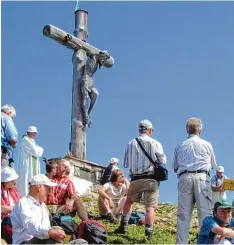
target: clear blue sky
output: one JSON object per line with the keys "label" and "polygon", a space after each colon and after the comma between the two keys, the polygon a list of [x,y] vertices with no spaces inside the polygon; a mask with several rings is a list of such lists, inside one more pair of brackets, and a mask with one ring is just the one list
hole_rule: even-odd
{"label": "clear blue sky", "polygon": [[[234,178],[234,139],[233,134],[234,116],[233,112],[234,98],[234,28],[234,2],[80,2],[80,7],[89,10],[88,21],[89,42],[101,49],[108,49],[115,58],[115,65],[110,69],[105,68],[97,71],[93,79],[100,94],[98,103],[92,114],[93,125],[87,132],[87,160],[106,165],[111,157],[121,158],[121,166],[126,143],[138,134],[137,127],[140,120],[147,119],[152,121],[156,129],[153,136],[162,143],[168,160],[169,181],[160,185],[160,201],[177,202],[177,179],[171,168],[174,149],[179,142],[186,138],[185,125],[188,117],[197,116],[203,120],[204,130],[202,137],[213,144],[218,164],[223,165],[228,176]],[[14,105],[17,111],[16,123],[20,139],[29,125],[37,125],[39,132],[36,142],[45,149],[44,157],[59,157],[67,153],[70,139],[70,124],[72,80],[72,51],[43,36],[42,29],[47,24],[51,24],[73,34],[75,1],[73,2],[2,2],[2,104],[8,103]],[[18,149],[15,153],[16,163],[18,159]]]}

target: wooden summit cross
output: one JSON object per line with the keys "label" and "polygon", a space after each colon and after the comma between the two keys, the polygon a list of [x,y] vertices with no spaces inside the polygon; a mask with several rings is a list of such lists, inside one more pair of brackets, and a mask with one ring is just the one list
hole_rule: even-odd
{"label": "wooden summit cross", "polygon": [[[87,43],[86,44],[87,36],[87,21],[88,11],[79,9],[75,11],[75,26],[74,35],[71,35],[64,31],[52,25],[46,25],[43,29],[43,35],[51,38],[61,44],[74,51],[72,59],[73,65],[73,77],[72,100],[71,134],[70,151],[73,157],[83,160],[86,160],[86,125],[90,126],[91,123],[90,118],[90,114],[96,103],[98,92],[94,86],[92,76],[96,72],[97,68],[102,66],[109,67],[113,65],[114,61],[113,57],[111,57],[107,51],[103,51]],[[88,101],[90,98],[90,106],[87,108]]]}

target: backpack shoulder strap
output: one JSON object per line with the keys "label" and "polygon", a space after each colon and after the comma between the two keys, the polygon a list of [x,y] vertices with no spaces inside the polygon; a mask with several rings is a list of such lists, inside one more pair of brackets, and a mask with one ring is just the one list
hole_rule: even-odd
{"label": "backpack shoulder strap", "polygon": [[146,151],[142,145],[138,137],[136,138],[135,138],[138,144],[146,156],[149,160],[151,164],[155,165],[154,161],[152,159]]}

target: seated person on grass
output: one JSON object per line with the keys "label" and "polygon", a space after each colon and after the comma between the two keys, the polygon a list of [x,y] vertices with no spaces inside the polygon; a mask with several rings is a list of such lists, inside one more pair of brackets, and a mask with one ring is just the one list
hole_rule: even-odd
{"label": "seated person on grass", "polygon": [[213,212],[213,216],[207,216],[203,221],[203,223],[199,234],[198,235],[197,244],[219,244],[223,243],[228,244],[234,243],[234,220],[231,216],[232,210],[232,205],[225,200],[220,200],[215,203]]}
{"label": "seated person on grass", "polygon": [[99,194],[98,201],[99,211],[100,215],[114,223],[118,222],[117,216],[118,218],[122,213],[124,204],[126,200],[127,187],[128,185],[126,179],[125,179],[122,171],[120,170],[114,170],[112,173],[110,181],[100,187],[98,192]]}
{"label": "seated person on grass", "polygon": [[12,211],[14,207],[19,201],[21,197],[16,187],[15,186],[16,180],[19,176],[18,175],[14,169],[8,166],[1,168],[1,221],[2,219],[1,228],[1,238],[2,238],[9,244],[13,243],[12,242],[12,226],[11,221],[9,215]]}
{"label": "seated person on grass", "polygon": [[77,214],[81,219],[82,221],[88,219],[87,213],[86,212],[82,201],[78,195],[77,197],[76,191],[74,185],[69,176],[70,170],[71,170],[71,166],[69,160],[65,159],[61,159],[57,166],[56,177],[54,181],[58,184],[57,185],[54,189],[53,193],[50,197],[46,202],[48,208],[51,213],[61,214],[69,214],[73,216],[77,213]]}
{"label": "seated person on grass", "polygon": [[63,230],[59,227],[51,227],[49,216],[49,213],[44,202],[46,199],[49,192],[49,188],[57,185],[58,184],[51,182],[44,174],[34,175],[30,181],[29,186],[29,194],[21,199],[15,206],[10,216],[12,224],[13,236],[13,244],[51,244],[62,243],[66,236]]}

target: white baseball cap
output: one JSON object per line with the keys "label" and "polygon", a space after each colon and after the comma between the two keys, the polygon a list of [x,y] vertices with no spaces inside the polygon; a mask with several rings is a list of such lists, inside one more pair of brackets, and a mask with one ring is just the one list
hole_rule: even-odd
{"label": "white baseball cap", "polygon": [[153,125],[152,124],[149,120],[145,119],[146,120],[142,120],[139,124],[139,128],[154,129]]}
{"label": "white baseball cap", "polygon": [[110,162],[111,164],[114,163],[119,163],[119,159],[117,158],[111,158]]}
{"label": "white baseball cap", "polygon": [[216,169],[217,172],[224,172],[224,167],[222,166],[218,166]]}
{"label": "white baseball cap", "polygon": [[52,182],[46,175],[42,174],[38,174],[38,175],[33,176],[30,181],[29,184],[30,185],[45,185],[50,187],[54,187],[58,185],[57,184]]}
{"label": "white baseball cap", "polygon": [[8,166],[4,167],[1,170],[1,182],[7,182],[12,181],[18,179],[19,176],[18,175],[14,169]]}
{"label": "white baseball cap", "polygon": [[29,126],[27,130],[27,132],[33,132],[37,133],[38,132],[36,127],[34,126]]}

